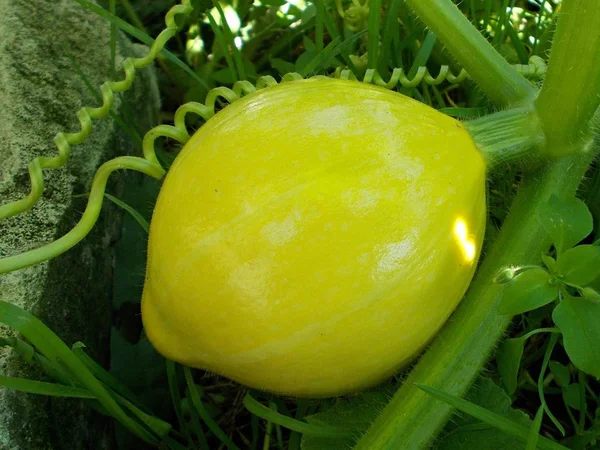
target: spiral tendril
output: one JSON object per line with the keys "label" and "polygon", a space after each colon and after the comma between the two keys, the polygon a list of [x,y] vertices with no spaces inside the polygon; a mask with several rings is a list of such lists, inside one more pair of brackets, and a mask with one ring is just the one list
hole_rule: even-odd
{"label": "spiral tendril", "polygon": [[[387,83],[375,69],[367,69],[362,79],[357,78],[349,69],[338,67],[334,73],[334,77],[342,79],[351,79],[373,84],[388,89],[395,89],[399,83],[402,87],[409,88],[414,88],[423,82],[428,85],[438,85],[444,82],[448,82],[452,84],[458,84],[471,77],[463,67],[457,75],[452,74],[448,65],[442,65],[437,75],[433,77],[428,68],[424,66],[419,66],[416,73],[410,80],[406,75],[404,69],[400,67],[394,68]],[[517,64],[513,66],[517,72],[527,78],[537,79],[542,78],[546,71],[546,64],[539,56],[532,56],[528,65]]]}

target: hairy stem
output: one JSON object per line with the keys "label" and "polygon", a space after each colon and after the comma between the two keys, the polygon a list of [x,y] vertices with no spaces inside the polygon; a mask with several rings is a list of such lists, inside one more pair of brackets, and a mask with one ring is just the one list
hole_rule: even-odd
{"label": "hairy stem", "polygon": [[499,112],[466,122],[465,126],[473,138],[479,150],[485,158],[487,171],[493,171],[498,164],[521,160],[529,160],[540,156],[545,151],[545,136],[536,110],[530,106],[523,106]]}
{"label": "hairy stem", "polygon": [[536,106],[548,141],[553,143],[553,152],[557,155],[564,155],[582,147],[582,141],[589,140],[594,115],[600,105],[600,66],[598,58],[600,57],[600,6],[597,0],[571,0],[563,2],[551,52],[549,65],[543,87],[536,101]]}
{"label": "hairy stem", "polygon": [[485,39],[454,4],[449,0],[406,0],[407,4],[416,12],[419,17],[436,35],[444,44],[460,64],[465,68],[472,78],[493,103],[500,105],[514,105],[523,103],[534,98],[537,90],[509,64]]}

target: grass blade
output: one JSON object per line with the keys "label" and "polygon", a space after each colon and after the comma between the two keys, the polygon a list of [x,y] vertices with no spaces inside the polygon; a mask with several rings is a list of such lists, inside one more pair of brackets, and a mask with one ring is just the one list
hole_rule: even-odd
{"label": "grass blade", "polygon": [[177,375],[176,370],[177,366],[174,362],[167,359],[166,362],[166,370],[170,394],[171,394],[171,399],[178,421],[180,427],[190,447],[193,448],[193,442],[191,437],[185,424],[184,418],[181,406],[181,399],[177,383]]}
{"label": "grass blade", "polygon": [[355,34],[349,38],[342,42],[340,42],[341,39],[339,35],[329,43],[322,52],[321,52],[306,65],[300,72],[303,77],[307,77],[311,74],[316,74],[322,68],[321,66],[341,52],[341,50],[344,46],[352,43],[359,39],[364,33],[364,31]]}
{"label": "grass blade", "polygon": [[539,439],[539,433],[544,415],[544,408],[543,406],[538,409],[534,421],[530,430],[530,433],[527,441],[526,450],[536,450]]}
{"label": "grass blade", "polygon": [[316,11],[315,18],[315,41],[317,49],[320,53],[324,48],[324,16],[326,15],[324,1],[315,1],[314,3]]}
{"label": "grass blade", "polygon": [[381,0],[370,0],[369,5],[368,28],[368,68],[372,69],[376,69],[378,60],[379,52],[381,17]]}
{"label": "grass blade", "polygon": [[[110,33],[110,61],[111,73],[113,77],[116,75],[116,36],[117,28],[115,24],[111,22]],[[116,15],[116,0],[109,0],[109,10],[111,14]]]}
{"label": "grass blade", "polygon": [[49,396],[89,399],[93,399],[96,397],[87,390],[75,387],[67,386],[55,383],[42,382],[15,377],[11,377],[0,375],[0,387],[15,390],[26,393]]}
{"label": "grass blade", "polygon": [[223,444],[227,446],[231,450],[241,450],[233,442],[228,435],[223,432],[223,431],[215,421],[203,404],[201,400],[200,395],[193,380],[190,368],[185,366],[183,368],[186,381],[190,394],[192,402],[196,410],[209,429],[213,432],[213,434],[219,438]]}
{"label": "grass blade", "polygon": [[553,334],[550,339],[541,366],[537,384],[539,397],[543,408],[548,416],[564,437],[566,433],[565,430],[561,423],[556,418],[548,406],[545,399],[544,384],[545,374],[547,370],[552,352],[561,334]]}
{"label": "grass blade", "polygon": [[126,13],[133,24],[141,31],[146,32],[145,26],[135,11],[129,0],[119,0]]}
{"label": "grass blade", "polygon": [[394,36],[397,32],[398,28],[398,17],[400,9],[400,4],[401,0],[391,0],[389,6],[385,19],[383,28],[382,41],[380,56],[380,61],[378,67],[380,70],[380,74],[383,75],[388,68],[390,60],[391,47]]}
{"label": "grass blade", "polygon": [[171,431],[173,427],[168,423],[154,416],[145,413],[125,398],[117,394],[116,397],[118,403],[126,408],[135,416],[147,427],[151,430],[163,440]]}
{"label": "grass blade", "polygon": [[508,19],[505,23],[507,33],[519,58],[519,62],[522,64],[528,64],[528,59],[527,52],[519,36],[512,23]]}
{"label": "grass blade", "polygon": [[[324,14],[323,18],[325,22],[325,26],[331,38],[334,39],[341,37],[334,23],[330,14]],[[354,74],[355,76],[359,76],[356,68],[349,56],[349,54],[345,46],[342,46],[339,51],[342,57],[347,65]],[[324,1],[322,0],[314,0],[317,1]]]}
{"label": "grass blade", "polygon": [[[419,388],[433,397],[453,407],[462,412],[470,415],[475,418],[508,434],[520,439],[524,442],[527,442],[531,431],[528,428],[502,416],[463,399],[428,386],[417,384]],[[568,448],[546,438],[540,436],[538,444],[538,448],[545,450],[568,450]]]}
{"label": "grass blade", "polygon": [[231,55],[228,49],[228,44],[221,30],[212,15],[211,13],[207,14],[207,18],[213,31],[215,35],[215,38],[219,44],[226,60],[227,65],[232,74],[234,82],[238,81],[238,75]]}
{"label": "grass blade", "polygon": [[72,351],[86,366],[104,385],[114,392],[125,398],[127,398],[134,402],[138,407],[142,407],[142,402],[136,398],[136,396],[113,376],[98,364],[84,351],[85,345],[80,342],[76,342],[72,347]]}
{"label": "grass blade", "polygon": [[104,196],[120,207],[129,213],[148,234],[149,231],[149,223],[139,212],[129,205],[121,200],[111,195],[112,194],[105,193]]}
{"label": "grass blade", "polygon": [[[436,35],[430,31],[427,35],[416,56],[414,60],[410,70],[407,76],[408,79],[411,80],[416,76],[419,67],[425,66],[437,41]],[[399,92],[405,95],[410,95],[410,92],[415,88],[407,87],[403,87]]]}
{"label": "grass blade", "polygon": [[313,436],[328,437],[334,438],[337,437],[346,437],[352,434],[348,430],[337,428],[329,427],[307,423],[279,413],[257,401],[248,392],[243,400],[244,406],[253,414],[263,419],[277,424],[296,432]]}
{"label": "grass blade", "polygon": [[218,1],[212,0],[214,5],[218,11],[221,18],[221,24],[223,28],[224,32],[225,42],[229,44],[233,57],[234,63],[237,68],[238,78],[240,80],[245,80],[246,78],[244,66],[241,54],[235,43],[235,39],[227,21],[223,9]]}
{"label": "grass blade", "polygon": [[78,342],[73,345],[72,351],[88,368],[111,392],[115,397],[118,403],[126,408],[159,437],[164,438],[170,433],[172,426],[162,420],[143,411],[143,404],[131,391],[121,384],[118,380],[105,370],[84,352],[85,344]]}

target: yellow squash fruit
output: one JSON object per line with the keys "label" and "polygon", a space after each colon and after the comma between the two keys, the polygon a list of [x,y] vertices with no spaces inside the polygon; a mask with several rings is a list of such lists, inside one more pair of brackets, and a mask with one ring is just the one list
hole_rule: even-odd
{"label": "yellow squash fruit", "polygon": [[412,359],[439,330],[460,301],[474,273],[485,227],[485,162],[461,123],[403,95],[358,82],[326,79],[287,82],[252,94],[226,107],[199,129],[184,147],[168,173],[157,202],[151,224],[142,311],[147,336],[160,353],[180,363],[218,373],[251,387],[294,396],[332,396],[361,390],[387,378]]}

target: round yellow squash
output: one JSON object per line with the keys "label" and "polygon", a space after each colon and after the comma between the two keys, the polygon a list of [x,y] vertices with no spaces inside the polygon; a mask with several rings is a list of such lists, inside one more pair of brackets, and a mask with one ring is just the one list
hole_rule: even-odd
{"label": "round yellow squash", "polygon": [[485,222],[485,162],[464,127],[457,121],[405,96],[363,83],[328,79],[314,79],[284,83],[247,96],[216,114],[187,143],[169,171],[157,201],[150,229],[147,270],[142,305],[142,316],[148,338],[161,354],[180,363],[216,372],[251,387],[294,396],[332,396],[357,391],[380,382],[410,361],[433,337],[460,301],[473,276],[483,237]]}

